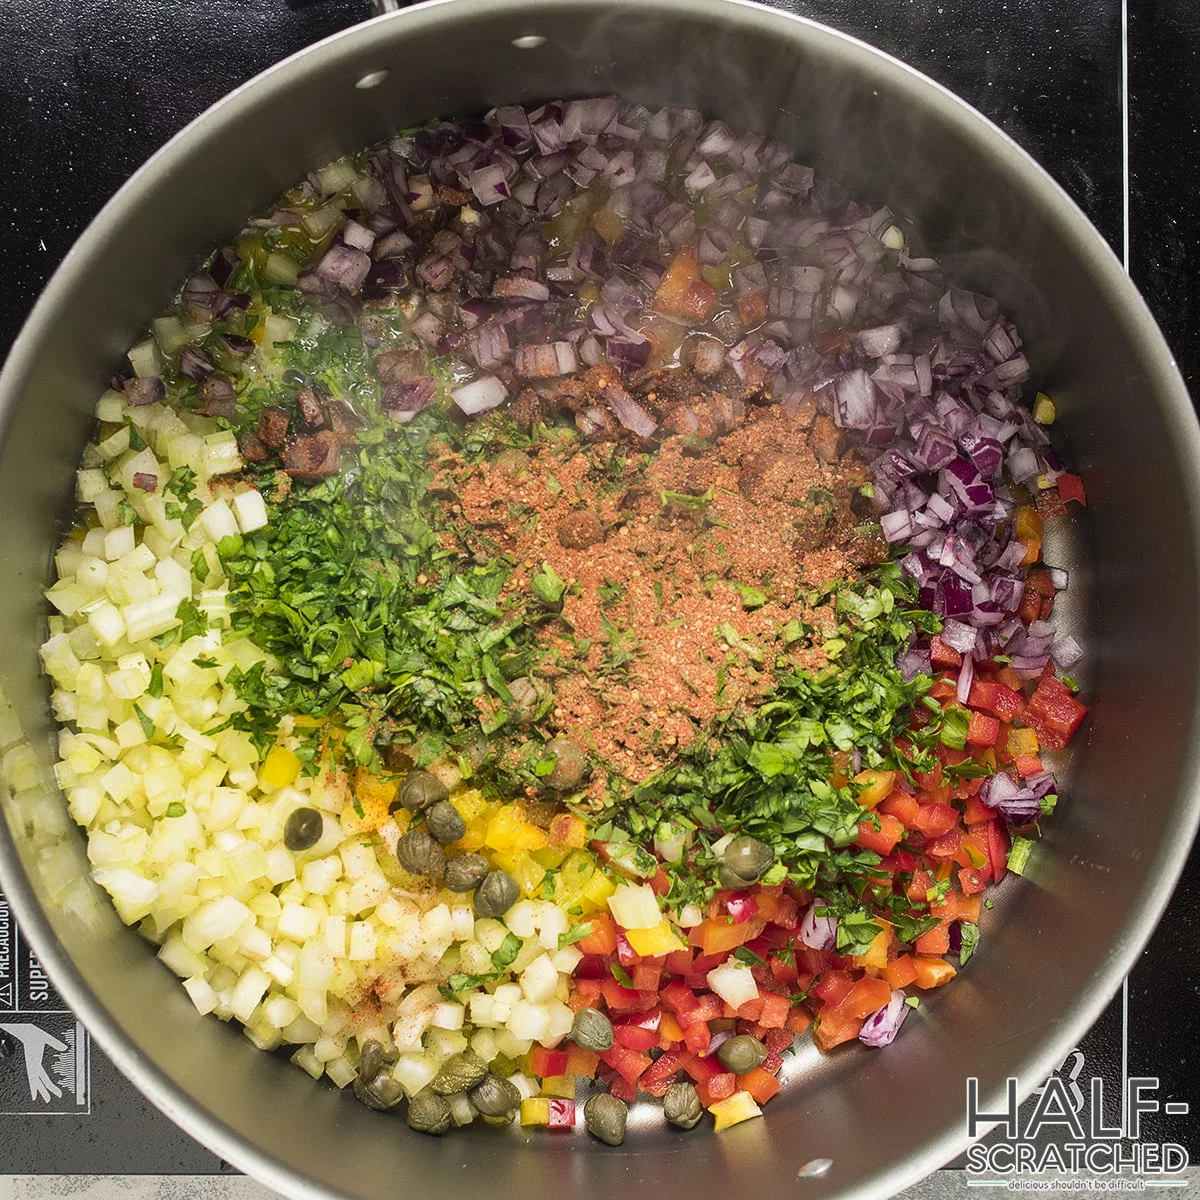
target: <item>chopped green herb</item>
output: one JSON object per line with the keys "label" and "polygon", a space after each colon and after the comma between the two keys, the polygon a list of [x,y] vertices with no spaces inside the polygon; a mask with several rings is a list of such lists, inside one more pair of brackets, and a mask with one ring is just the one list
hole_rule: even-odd
{"label": "chopped green herb", "polygon": [[152,739],[156,731],[156,726],[153,720],[144,712],[140,706],[134,703],[133,708],[144,735],[148,739]]}
{"label": "chopped green herb", "polygon": [[509,931],[500,945],[491,955],[491,961],[498,971],[503,971],[518,957],[524,942],[515,934]]}
{"label": "chopped green herb", "polygon": [[581,940],[590,936],[593,931],[593,926],[591,922],[585,922],[573,926],[565,933],[559,935],[558,942],[558,948],[563,949]]}
{"label": "chopped green herb", "polygon": [[632,979],[622,966],[618,963],[611,963],[609,967],[610,972],[615,980],[624,987],[629,989],[633,989],[633,983]]}
{"label": "chopped green herb", "polygon": [[180,802],[171,802],[165,811],[165,816],[169,818],[178,818],[184,816],[187,810],[184,804]]}

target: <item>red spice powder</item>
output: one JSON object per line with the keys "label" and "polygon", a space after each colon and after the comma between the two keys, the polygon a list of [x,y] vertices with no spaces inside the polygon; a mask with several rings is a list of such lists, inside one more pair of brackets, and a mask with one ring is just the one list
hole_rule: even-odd
{"label": "red spice powder", "polygon": [[[885,549],[863,534],[849,502],[864,478],[859,463],[818,458],[815,435],[775,407],[750,410],[741,425],[717,443],[700,444],[676,435],[649,454],[625,445],[542,442],[523,455],[507,452],[492,463],[467,463],[451,456],[440,463],[436,491],[452,494],[470,531],[465,548],[472,553],[502,552],[519,563],[507,586],[510,593],[528,593],[531,577],[545,561],[569,584],[560,619],[543,625],[544,656],[536,672],[554,691],[549,731],[570,735],[595,752],[607,770],[634,782],[644,778],[721,720],[757,702],[772,689],[777,661],[791,668],[818,669],[824,661],[820,648],[790,649],[798,623],[832,635],[835,614],[812,596],[885,555]],[[591,784],[597,791],[605,785],[602,771]]]}

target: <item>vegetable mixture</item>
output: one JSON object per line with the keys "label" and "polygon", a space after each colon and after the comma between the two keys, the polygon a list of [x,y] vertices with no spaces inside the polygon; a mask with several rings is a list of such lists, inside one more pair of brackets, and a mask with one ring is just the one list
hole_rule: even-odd
{"label": "vegetable mixture", "polygon": [[862,206],[773,142],[683,109],[649,110],[608,97],[493,110],[480,121],[437,122],[320,168],[203,265],[101,397],[79,475],[75,521],[58,549],[44,662],[61,726],[59,776],[99,883],[177,975],[199,1011],[242,1023],[246,1037],[430,1135],[475,1122],[585,1129],[612,1146],[625,1137],[627,1105],[646,1094],[680,1130],[713,1116],[717,1131],[760,1114],[801,1035],[827,1051],[845,1042],[888,1045],[925,990],[946,984],[977,950],[989,886],[1022,871],[1059,791],[1043,754],[1064,749],[1086,714],[1070,674],[1082,651],[1050,621],[1068,573],[1042,562],[1043,527],[1086,496],[1049,447],[1053,400],[1022,401],[1029,370],[1017,331],[990,300],[950,285],[887,209]]}

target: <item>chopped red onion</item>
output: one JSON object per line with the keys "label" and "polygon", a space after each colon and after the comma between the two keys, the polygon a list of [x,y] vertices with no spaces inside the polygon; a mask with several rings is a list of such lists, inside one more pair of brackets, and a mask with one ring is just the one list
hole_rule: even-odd
{"label": "chopped red onion", "polygon": [[905,994],[901,991],[894,991],[887,1005],[870,1014],[865,1020],[859,1034],[859,1039],[865,1044],[873,1048],[882,1048],[893,1041],[910,1010],[905,1001]]}
{"label": "chopped red onion", "polygon": [[820,901],[814,901],[807,910],[799,928],[799,940],[806,946],[815,950],[830,950],[836,942],[837,918],[830,916],[818,916],[816,912],[817,908],[826,906]]}

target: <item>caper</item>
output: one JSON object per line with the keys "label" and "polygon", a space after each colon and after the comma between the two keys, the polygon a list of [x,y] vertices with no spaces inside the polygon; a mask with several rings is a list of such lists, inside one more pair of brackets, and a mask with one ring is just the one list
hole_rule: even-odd
{"label": "caper", "polygon": [[510,1120],[521,1100],[521,1093],[512,1082],[492,1073],[487,1073],[469,1093],[469,1098],[480,1114],[486,1118],[493,1118]]}
{"label": "caper", "polygon": [[614,1034],[612,1023],[605,1014],[594,1008],[584,1007],[576,1011],[571,1030],[571,1036],[575,1043],[583,1049],[599,1052],[605,1052],[613,1046]]}
{"label": "caper", "polygon": [[399,799],[404,808],[411,812],[420,812],[448,798],[448,789],[435,775],[423,770],[413,770],[408,773],[401,785]]}
{"label": "caper", "polygon": [[430,1089],[426,1088],[413,1097],[408,1104],[407,1124],[416,1131],[433,1135],[440,1135],[448,1129],[451,1123],[451,1113],[449,1105],[443,1097]]}
{"label": "caper", "polygon": [[400,864],[404,869],[414,874],[439,879],[444,875],[446,864],[445,854],[437,841],[424,830],[413,830],[403,835],[397,842],[396,854]]}
{"label": "caper", "polygon": [[394,1109],[404,1097],[404,1089],[394,1078],[389,1070],[385,1067],[372,1074],[360,1073],[353,1083],[354,1094],[363,1104],[377,1111],[385,1112]]}
{"label": "caper", "polygon": [[691,1129],[699,1122],[703,1114],[703,1109],[695,1086],[688,1082],[680,1082],[672,1085],[663,1098],[663,1110],[667,1121],[683,1129]]}
{"label": "caper", "polygon": [[490,870],[475,892],[475,908],[478,915],[484,918],[499,918],[515,904],[520,896],[520,889],[514,878],[502,869]]}
{"label": "caper", "polygon": [[754,886],[756,881],[742,878],[724,865],[719,865],[717,872],[717,879],[720,887],[727,890],[735,890],[744,889]]}
{"label": "caper", "polygon": [[628,1109],[624,1102],[606,1093],[596,1093],[589,1098],[584,1107],[585,1124],[589,1133],[606,1143],[613,1146],[619,1145],[624,1141]]}
{"label": "caper", "polygon": [[284,831],[284,843],[287,849],[294,852],[301,852],[309,849],[320,840],[324,829],[324,819],[321,813],[310,807],[301,807],[294,810],[287,819]]}
{"label": "caper", "polygon": [[493,468],[501,473],[514,477],[518,477],[529,473],[533,465],[531,457],[522,451],[515,449],[508,449],[501,452],[493,461]]}
{"label": "caper", "polygon": [[554,759],[553,769],[542,779],[546,786],[557,791],[571,790],[582,782],[588,772],[587,751],[576,739],[559,735],[544,746],[543,759]]}
{"label": "caper", "polygon": [[488,1072],[487,1064],[473,1050],[467,1050],[451,1056],[443,1062],[437,1075],[430,1085],[435,1093],[445,1096],[450,1096],[456,1093],[468,1091],[482,1081]]}
{"label": "caper", "polygon": [[721,1045],[717,1052],[718,1059],[727,1070],[736,1074],[744,1074],[761,1065],[767,1056],[767,1048],[759,1041],[750,1035],[742,1034],[729,1039]]}
{"label": "caper", "polygon": [[466,823],[455,807],[448,801],[441,801],[426,810],[426,829],[440,844],[456,841],[466,833]]}
{"label": "caper", "polygon": [[516,726],[526,726],[533,720],[542,698],[537,686],[529,678],[518,678],[507,684],[512,699],[506,710],[509,721]]}
{"label": "caper", "polygon": [[448,889],[454,892],[466,892],[474,890],[486,876],[490,868],[487,859],[478,854],[463,854],[448,859],[443,882]]}
{"label": "caper", "polygon": [[732,873],[747,881],[755,882],[761,878],[773,863],[775,855],[771,847],[759,840],[747,835],[742,835],[733,839],[726,848],[722,857],[722,864]]}
{"label": "caper", "polygon": [[391,1061],[386,1054],[381,1043],[374,1039],[369,1039],[362,1046],[360,1054],[359,1071],[360,1076],[373,1076],[390,1064]]}

